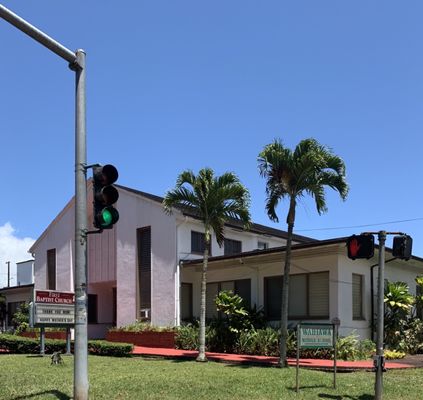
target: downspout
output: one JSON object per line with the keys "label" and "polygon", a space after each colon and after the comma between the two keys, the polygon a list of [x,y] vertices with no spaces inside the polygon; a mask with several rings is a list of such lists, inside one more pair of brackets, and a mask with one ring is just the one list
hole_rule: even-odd
{"label": "downspout", "polygon": [[[370,267],[371,282],[371,340],[374,341],[375,339],[375,330],[374,301],[374,268],[379,266],[378,262],[377,264],[375,264]],[[395,257],[386,261],[385,260],[385,264],[390,262],[396,259]]]}

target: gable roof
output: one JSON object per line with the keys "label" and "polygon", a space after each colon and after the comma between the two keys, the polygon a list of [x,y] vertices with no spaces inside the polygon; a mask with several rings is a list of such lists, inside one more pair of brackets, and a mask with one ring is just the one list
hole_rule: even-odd
{"label": "gable roof", "polygon": [[[274,228],[256,223],[252,223],[250,227],[249,232],[251,232],[259,234],[272,236],[280,238],[287,239],[287,232],[285,231]],[[115,186],[121,189],[128,191],[137,195],[143,197],[147,198],[161,204],[165,198],[145,192],[123,186],[114,184]],[[187,207],[176,207],[183,215],[199,220],[199,218],[195,211]],[[312,238],[300,235],[294,234],[292,239],[297,242],[302,243],[316,242],[317,240]],[[238,220],[234,219],[226,223],[225,222],[225,226],[239,230],[244,230],[242,223]]]}
{"label": "gable roof", "polygon": [[[252,223],[249,231],[255,233],[272,236],[285,239],[287,238],[287,232],[282,230],[255,223]],[[74,195],[46,228],[37,239],[28,251],[29,253],[33,253],[38,244],[46,235],[52,226],[56,224],[70,207],[74,206]],[[159,204],[163,203],[163,197],[117,184],[113,184],[118,188],[153,201]],[[293,234],[293,240],[299,243],[317,242],[317,240],[309,237]],[[241,221],[233,220],[225,224],[225,225],[232,228],[240,230],[244,230]],[[199,218],[193,211],[188,208],[178,208],[183,214],[192,218],[199,220]],[[89,188],[90,180],[87,180],[88,186]]]}

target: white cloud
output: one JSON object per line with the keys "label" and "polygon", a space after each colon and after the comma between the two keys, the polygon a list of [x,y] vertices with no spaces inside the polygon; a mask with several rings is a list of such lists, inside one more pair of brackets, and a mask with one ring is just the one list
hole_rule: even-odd
{"label": "white cloud", "polygon": [[35,240],[31,238],[20,238],[16,235],[16,231],[10,223],[6,222],[3,226],[0,226],[0,287],[7,286],[7,267],[6,262],[10,260],[11,274],[12,277],[11,282],[11,286],[16,285],[16,262],[25,261],[32,258],[28,251],[30,247],[31,247]]}

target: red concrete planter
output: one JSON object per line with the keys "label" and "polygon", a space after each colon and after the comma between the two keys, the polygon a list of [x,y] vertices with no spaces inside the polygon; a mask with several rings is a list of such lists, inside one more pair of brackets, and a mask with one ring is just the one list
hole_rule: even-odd
{"label": "red concrete planter", "polygon": [[175,332],[155,332],[153,331],[135,332],[115,331],[111,331],[106,334],[106,341],[117,342],[131,343],[138,346],[161,348],[175,348]]}
{"label": "red concrete planter", "polygon": [[[66,332],[62,331],[49,331],[45,332],[45,338],[48,339],[53,339],[66,340]],[[37,332],[22,332],[18,335],[23,337],[32,338],[39,338],[39,333]]]}

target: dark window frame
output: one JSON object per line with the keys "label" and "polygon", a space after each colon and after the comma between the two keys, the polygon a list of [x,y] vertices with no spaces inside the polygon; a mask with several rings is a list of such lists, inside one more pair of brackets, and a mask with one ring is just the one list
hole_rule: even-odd
{"label": "dark window frame", "polygon": [[[356,321],[365,320],[364,313],[364,304],[363,300],[364,288],[364,275],[360,274],[353,273],[352,276],[352,320]],[[360,281],[359,285],[360,289],[360,295],[359,293],[360,299],[360,315],[358,316],[354,315],[354,305],[356,300],[354,297],[354,276],[360,277]]]}
{"label": "dark window frame", "polygon": [[[197,231],[191,230],[191,253],[194,254],[204,254],[205,246],[205,233]],[[209,251],[209,256],[213,255],[212,254],[211,238],[210,236]]]}
{"label": "dark window frame", "polygon": [[[312,275],[326,273],[328,274],[328,283],[329,281],[329,271],[328,270],[324,271],[320,271],[308,273],[290,274],[290,278],[293,276],[306,276],[306,289],[305,293],[306,297],[306,315],[288,315],[288,320],[322,320],[329,319],[330,311],[330,292],[328,289],[328,298],[329,302],[328,313],[327,315],[319,315],[315,316],[310,314],[310,276]],[[272,276],[267,276],[263,278],[264,296],[264,310],[266,319],[270,321],[279,320],[281,319],[280,311],[281,307],[279,307],[279,315],[269,315],[268,312],[269,305],[268,302],[268,289],[269,281],[273,279],[280,279],[283,287],[283,275],[274,275]],[[282,290],[281,288],[281,293],[280,300],[281,302]]]}
{"label": "dark window frame", "polygon": [[[257,243],[257,249],[262,250],[270,249],[269,248],[269,243],[264,241],[259,240]],[[261,244],[262,246],[259,245]]]}
{"label": "dark window frame", "polygon": [[189,288],[189,295],[190,299],[189,306],[189,316],[186,318],[182,318],[182,314],[181,316],[181,320],[192,320],[193,318],[193,284],[189,282],[181,282],[181,293],[182,291],[182,286],[185,286]]}
{"label": "dark window frame", "polygon": [[240,240],[225,238],[224,241],[224,255],[231,255],[238,254],[242,252],[242,241]]}
{"label": "dark window frame", "polygon": [[[217,284],[218,288],[217,292],[220,293],[222,290],[222,284],[230,282],[234,282],[234,294],[238,294],[239,296],[239,292],[237,289],[237,281],[239,286],[239,282],[247,282],[248,280],[249,286],[249,299],[245,299],[245,298],[241,296],[242,297],[244,301],[244,307],[248,309],[249,308],[251,308],[251,278],[246,278],[244,279],[235,279],[220,281],[207,282],[207,284],[205,285]],[[218,319],[220,319],[224,316],[219,312],[218,315]],[[248,304],[245,304],[246,300]],[[206,292],[207,294],[207,289]]]}
{"label": "dark window frame", "polygon": [[[137,303],[137,310],[136,317],[143,320],[151,320],[152,306],[151,298],[152,290],[151,280],[152,266],[151,252],[152,244],[151,226],[147,226],[136,229],[137,257],[137,286],[138,290]],[[149,246],[148,257],[144,259],[142,246]],[[145,317],[140,311],[145,309],[149,309],[148,318]],[[143,282],[149,282],[143,288]]]}
{"label": "dark window frame", "polygon": [[13,302],[7,302],[6,307],[6,322],[8,327],[15,326],[16,328],[16,324],[12,321],[15,314],[19,309],[21,305],[25,303],[25,301],[17,301]]}
{"label": "dark window frame", "polygon": [[57,259],[56,248],[51,249],[47,250],[46,257],[46,286],[48,290],[56,290],[57,284]]}
{"label": "dark window frame", "polygon": [[87,317],[88,324],[97,324],[98,322],[98,295],[96,294],[88,294],[87,309],[88,310]]}

